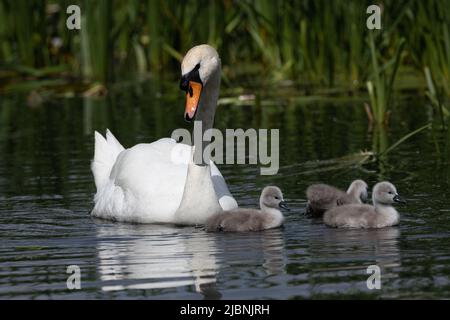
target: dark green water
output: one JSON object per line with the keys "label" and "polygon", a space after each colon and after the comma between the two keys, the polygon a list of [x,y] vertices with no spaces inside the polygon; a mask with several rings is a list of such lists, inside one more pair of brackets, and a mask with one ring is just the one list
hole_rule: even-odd
{"label": "dark green water", "polygon": [[[299,104],[286,99],[279,103],[263,103],[264,107],[221,105],[215,118],[217,128],[280,128],[280,170],[277,176],[259,176],[259,166],[227,165],[220,168],[238,202],[243,206],[257,206],[261,188],[268,184],[280,185],[292,210],[287,217],[284,229],[242,234],[207,234],[198,228],[151,225],[130,225],[95,220],[90,217],[95,189],[89,166],[93,153],[93,130],[105,131],[108,127],[126,147],[170,135],[174,128],[190,126],[182,120],[183,104],[182,95],[167,95],[174,89],[144,85],[138,88],[124,88],[105,100],[55,99],[33,108],[28,107],[24,97],[0,97],[0,298],[70,299],[77,298],[149,298],[153,299],[180,298],[194,299],[213,298],[235,299],[272,298],[277,299],[312,298],[450,298],[450,234],[449,163],[444,149],[437,155],[431,131],[425,131],[407,141],[388,155],[384,162],[367,164],[361,168],[349,166],[341,157],[371,148],[375,135],[368,133],[366,116],[361,102],[338,100],[332,102]],[[320,181],[345,188],[353,178],[363,178],[371,185],[382,179],[390,179],[408,201],[407,205],[398,207],[402,220],[400,226],[378,230],[336,230],[325,227],[320,221],[304,217],[305,200],[304,191],[309,184]],[[410,96],[400,101],[393,113],[390,129],[379,134],[389,144],[411,131],[425,124],[431,117],[431,111],[420,96]],[[366,268],[374,264],[381,267],[381,290],[368,290]],[[77,264],[81,269],[81,290],[68,290],[66,267]],[[437,143],[445,138],[437,134]]]}

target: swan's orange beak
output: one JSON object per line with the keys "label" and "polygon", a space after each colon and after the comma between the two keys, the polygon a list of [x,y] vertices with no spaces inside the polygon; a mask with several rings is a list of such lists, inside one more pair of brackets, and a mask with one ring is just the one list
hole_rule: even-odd
{"label": "swan's orange beak", "polygon": [[187,121],[191,121],[195,117],[200,99],[202,89],[203,85],[201,83],[193,81],[189,81],[188,87],[186,91],[186,97],[185,114],[185,118]]}

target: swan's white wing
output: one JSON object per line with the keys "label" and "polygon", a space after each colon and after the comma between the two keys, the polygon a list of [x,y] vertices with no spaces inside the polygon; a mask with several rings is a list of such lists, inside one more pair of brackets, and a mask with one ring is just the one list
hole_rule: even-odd
{"label": "swan's white wing", "polygon": [[[126,220],[141,222],[174,222],[174,215],[180,203],[183,193],[187,172],[187,167],[186,163],[190,154],[190,150],[184,154],[182,153],[178,156],[186,158],[183,164],[182,158],[178,163],[172,161],[171,157],[173,149],[176,145],[175,141],[171,139],[162,139],[149,144],[139,144],[120,153],[112,169],[110,177],[111,181],[124,192],[124,196],[123,207],[121,212],[127,215]],[[116,211],[116,215],[121,214]]]}
{"label": "swan's white wing", "polygon": [[[188,162],[191,152],[191,147],[179,143],[172,139],[165,138],[149,144],[139,144],[123,151],[119,154],[110,172],[108,182],[102,189],[98,190],[95,200],[96,204],[93,211],[94,216],[119,220],[147,223],[155,222],[164,223],[176,223],[175,214],[181,201],[187,174]],[[230,193],[223,178],[216,166],[212,164],[211,169],[214,186],[219,202],[225,211],[238,206]]]}

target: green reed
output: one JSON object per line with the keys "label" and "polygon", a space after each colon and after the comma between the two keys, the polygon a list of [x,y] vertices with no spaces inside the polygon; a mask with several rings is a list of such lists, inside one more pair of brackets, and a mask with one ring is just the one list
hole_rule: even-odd
{"label": "green reed", "polygon": [[113,38],[112,21],[112,2],[108,0],[99,0],[93,1],[85,0],[81,3],[85,13],[82,18],[81,40],[82,54],[82,62],[83,66],[82,73],[85,78],[99,81],[103,83],[112,78],[111,69],[111,62],[113,57],[112,36]]}
{"label": "green reed", "polygon": [[414,3],[413,10],[414,14],[411,18],[408,26],[410,29],[410,41],[412,48],[411,52],[416,64],[422,67],[422,71],[425,66],[429,68],[435,79],[436,85],[442,88],[448,97],[450,97],[450,5],[450,1],[445,0],[443,1],[433,1],[429,3],[418,1]]}
{"label": "green reed", "polygon": [[[38,69],[65,64],[71,76],[81,76],[82,80],[104,83],[126,79],[138,79],[149,74],[165,75],[179,72],[179,61],[184,53],[195,44],[210,43],[220,51],[224,68],[224,80],[237,79],[242,83],[257,85],[261,82],[271,83],[282,80],[292,80],[304,86],[307,92],[317,87],[337,87],[347,91],[363,89],[370,80],[375,118],[379,120],[388,109],[392,99],[395,75],[411,70],[416,77],[422,78],[424,66],[428,66],[435,79],[437,87],[442,88],[449,98],[450,51],[449,24],[450,0],[429,0],[383,1],[383,29],[371,40],[374,32],[366,29],[366,8],[373,2],[368,0],[345,1],[305,0],[300,1],[240,0],[183,1],[171,0],[73,0],[0,0],[0,66],[12,67],[25,66]],[[69,4],[79,4],[82,12],[82,31],[68,31],[65,25],[66,15],[65,10]],[[54,48],[55,39],[61,39],[62,48]]]}
{"label": "green reed", "polygon": [[388,119],[388,111],[391,101],[395,78],[400,64],[401,56],[405,42],[404,38],[400,39],[394,55],[393,57],[385,62],[381,66],[377,52],[373,33],[369,33],[369,40],[372,62],[373,73],[372,80],[367,82],[367,87],[371,103],[372,119],[378,124],[387,123]]}

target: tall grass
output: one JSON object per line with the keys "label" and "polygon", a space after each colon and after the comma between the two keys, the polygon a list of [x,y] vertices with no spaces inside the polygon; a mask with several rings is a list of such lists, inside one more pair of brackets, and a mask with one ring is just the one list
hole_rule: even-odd
{"label": "tall grass", "polygon": [[412,52],[412,56],[417,66],[428,67],[435,78],[436,84],[444,90],[447,96],[450,96],[450,1],[444,0],[442,1],[434,1],[430,3],[419,1],[414,1],[411,7],[413,15],[408,25],[410,30],[410,43],[413,48]]}
{"label": "tall grass", "polygon": [[367,87],[371,102],[372,119],[374,119],[377,124],[387,123],[388,119],[388,107],[390,106],[392,94],[394,86],[394,81],[400,64],[401,56],[405,42],[404,38],[400,39],[394,55],[391,59],[387,61],[381,66],[375,46],[374,34],[370,32],[369,37],[369,42],[371,54],[373,71],[372,80],[367,82]]}
{"label": "tall grass", "polygon": [[84,77],[88,79],[94,79],[103,83],[112,78],[111,69],[111,62],[113,58],[113,48],[112,44],[113,32],[111,32],[112,26],[112,2],[108,0],[98,0],[94,1],[84,0],[82,4],[84,14],[82,18],[81,40],[82,52],[82,72]]}
{"label": "tall grass", "polygon": [[[418,77],[423,77],[423,69],[427,65],[436,79],[436,86],[443,89],[449,98],[450,51],[449,22],[450,0],[435,0],[383,1],[383,28],[380,36],[371,39],[374,33],[366,28],[366,7],[374,3],[368,0],[304,0],[300,1],[242,0],[183,0],[73,0],[0,0],[0,65],[8,67],[24,66],[38,68],[67,64],[71,74],[88,81],[105,83],[125,79],[133,79],[153,73],[165,76],[173,72],[179,73],[179,61],[184,53],[195,44],[209,43],[217,47],[221,54],[225,79],[239,79],[244,82],[292,80],[310,89],[316,86],[339,87],[349,90],[367,89],[364,83],[371,82],[376,103],[372,102],[377,120],[389,107],[393,94],[396,71],[413,70]],[[68,31],[65,25],[66,15],[65,10],[70,3],[80,5],[82,13],[82,31]],[[59,41],[63,47],[54,48]],[[399,59],[402,48],[404,59]]]}
{"label": "tall grass", "polygon": [[7,62],[11,61],[13,53],[11,46],[12,42],[10,38],[10,31],[7,27],[12,24],[10,23],[7,8],[5,2],[0,2],[0,20],[3,23],[0,23],[0,61]]}

